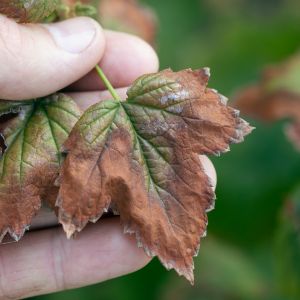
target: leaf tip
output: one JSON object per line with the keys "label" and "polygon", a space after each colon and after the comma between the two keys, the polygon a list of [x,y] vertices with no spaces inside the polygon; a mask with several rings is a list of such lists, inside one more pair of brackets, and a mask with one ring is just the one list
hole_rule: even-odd
{"label": "leaf tip", "polygon": [[68,222],[64,222],[60,220],[61,225],[62,224],[64,232],[65,232],[68,239],[71,239],[74,235],[77,230],[74,224]]}
{"label": "leaf tip", "polygon": [[248,122],[242,119],[240,119],[240,122],[238,128],[237,126],[237,130],[238,142],[243,141],[244,137],[250,134],[255,128],[256,127],[250,126],[250,124]]}
{"label": "leaf tip", "polygon": [[174,268],[177,273],[181,276],[185,277],[190,283],[192,285],[194,285],[194,265],[192,261],[191,265],[187,266],[184,267],[186,268],[181,269],[177,267],[175,267],[171,264],[165,263],[167,264],[163,263],[163,265],[167,268],[165,269],[169,270]]}
{"label": "leaf tip", "polygon": [[204,74],[209,78],[210,78],[211,74],[210,68],[208,67],[204,67],[203,70]]}
{"label": "leaf tip", "polygon": [[10,241],[12,239],[16,242],[17,242],[24,236],[25,232],[29,230],[30,226],[31,225],[25,225],[18,231],[13,230],[11,227],[7,227],[6,229],[2,229],[0,235],[0,244],[3,243],[3,240],[6,239],[7,234]]}

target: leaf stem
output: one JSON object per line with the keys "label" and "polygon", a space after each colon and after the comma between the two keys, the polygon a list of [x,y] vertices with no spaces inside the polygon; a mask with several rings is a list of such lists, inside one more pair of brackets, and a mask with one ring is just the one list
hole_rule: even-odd
{"label": "leaf stem", "polygon": [[120,102],[121,100],[120,96],[119,96],[106,76],[101,68],[97,65],[95,68],[99,76],[110,93],[115,100]]}

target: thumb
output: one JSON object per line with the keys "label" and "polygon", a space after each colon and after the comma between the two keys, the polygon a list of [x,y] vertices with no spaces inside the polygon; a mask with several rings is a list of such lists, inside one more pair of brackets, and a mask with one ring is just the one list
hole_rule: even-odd
{"label": "thumb", "polygon": [[52,93],[65,87],[80,78],[91,70],[101,59],[104,53],[105,43],[104,35],[100,26],[94,20],[84,17],[76,18],[54,24],[40,25],[20,25],[0,14],[0,99],[13,100],[20,100],[41,97]]}

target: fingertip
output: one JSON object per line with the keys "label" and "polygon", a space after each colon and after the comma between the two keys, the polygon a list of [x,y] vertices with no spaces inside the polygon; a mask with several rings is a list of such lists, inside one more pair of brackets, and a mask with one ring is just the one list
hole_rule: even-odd
{"label": "fingertip", "polygon": [[[105,31],[106,43],[106,50],[102,59],[99,64],[108,78],[115,88],[125,87],[131,85],[133,81],[143,74],[157,72],[159,68],[159,60],[155,51],[148,43],[137,37],[129,34],[111,31]],[[87,91],[103,89],[104,85],[98,77],[96,72],[92,72],[71,86],[69,90],[76,91]]]}
{"label": "fingertip", "polygon": [[[122,76],[125,69],[128,80],[131,82],[141,75],[148,73],[157,72],[159,68],[159,60],[157,55],[152,46],[137,36],[125,33],[110,31],[106,31],[105,34],[107,41],[107,48],[111,50],[105,53],[103,60],[100,64],[103,69],[116,69],[116,75],[120,76],[119,80],[123,80]],[[121,55],[119,55],[121,51]]]}
{"label": "fingertip", "polygon": [[0,98],[10,100],[20,100],[37,98],[51,94],[69,85],[90,72],[103,56],[105,48],[105,43],[106,39],[103,31],[100,25],[95,21],[86,17],[80,17],[48,25],[33,24],[19,25],[13,22],[7,21],[0,28],[0,46],[3,46],[0,52],[0,65],[2,66],[0,76]]}
{"label": "fingertip", "polygon": [[134,272],[139,270],[143,268],[148,264],[151,262],[152,258],[146,254],[143,248],[139,247],[135,236],[133,235],[124,234],[122,233],[123,237],[120,239],[125,240],[121,243],[123,244],[127,243],[127,250],[132,254],[131,256],[127,256],[128,262],[128,266],[131,266],[131,272]]}
{"label": "fingertip", "polygon": [[[106,47],[106,41],[105,32],[102,27],[98,22],[91,18],[85,17],[77,17],[83,19],[87,22],[89,22],[94,25],[95,30],[95,34],[93,39],[91,43],[88,48],[86,48],[87,53],[87,57],[93,57],[94,60],[97,61],[101,60],[104,54]],[[94,62],[92,67],[93,68],[94,66]]]}
{"label": "fingertip", "polygon": [[214,191],[215,190],[217,182],[217,176],[216,171],[213,164],[210,159],[206,156],[204,155],[200,155],[200,159],[202,166],[204,170],[204,171],[209,178],[213,186]]}
{"label": "fingertip", "polygon": [[[45,28],[49,33],[58,48],[71,54],[80,54],[84,51],[96,50],[97,55],[103,54],[104,50],[105,38],[104,33],[99,23],[92,19],[87,17],[78,17],[70,19],[59,22],[47,24],[41,24],[41,27]],[[94,59],[97,59],[96,55]],[[102,57],[101,55],[98,59]]]}

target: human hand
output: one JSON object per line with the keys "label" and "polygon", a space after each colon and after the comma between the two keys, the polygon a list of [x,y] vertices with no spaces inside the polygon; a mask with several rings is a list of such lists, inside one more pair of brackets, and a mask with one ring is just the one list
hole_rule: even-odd
{"label": "human hand", "polygon": [[[0,15],[0,99],[15,100],[30,99],[47,95],[68,86],[67,90],[81,108],[85,109],[93,103],[110,98],[93,69],[98,62],[120,95],[124,97],[127,86],[141,74],[158,71],[158,59],[152,48],[138,38],[125,34],[102,30],[96,22],[87,18],[76,18],[59,24],[41,25],[20,25]],[[68,240],[60,228],[47,229],[29,233],[19,242],[0,246],[0,299],[18,299],[82,286],[102,281],[135,271],[148,263],[150,259],[136,245],[134,238],[123,234],[118,218],[100,220],[97,224],[89,225],[83,233],[73,240]],[[215,172],[209,160],[205,157],[201,157],[204,168],[215,183]]]}

